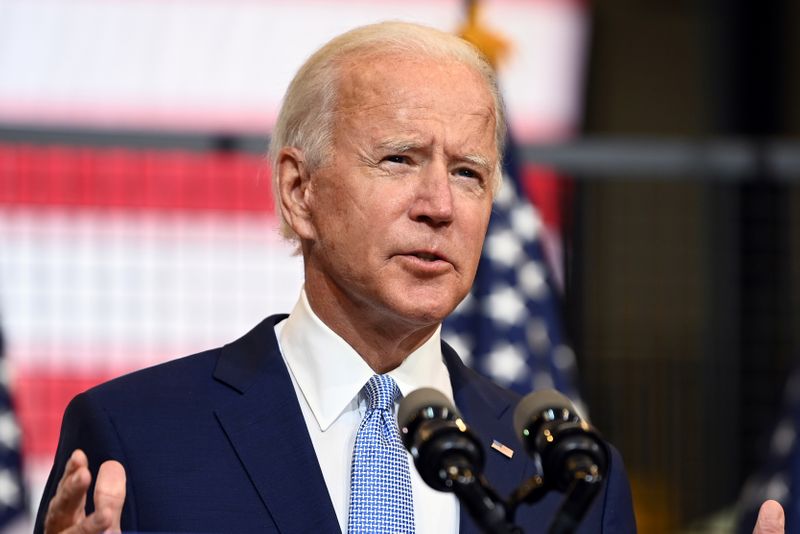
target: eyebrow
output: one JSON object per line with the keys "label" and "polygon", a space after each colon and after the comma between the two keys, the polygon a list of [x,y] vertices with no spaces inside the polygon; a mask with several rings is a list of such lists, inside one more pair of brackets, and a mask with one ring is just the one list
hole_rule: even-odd
{"label": "eyebrow", "polygon": [[484,156],[476,154],[467,154],[457,158],[465,161],[488,170],[491,170],[493,167],[488,158]]}
{"label": "eyebrow", "polygon": [[387,150],[395,152],[405,152],[422,148],[421,143],[397,139],[387,139],[377,145],[379,149]]}

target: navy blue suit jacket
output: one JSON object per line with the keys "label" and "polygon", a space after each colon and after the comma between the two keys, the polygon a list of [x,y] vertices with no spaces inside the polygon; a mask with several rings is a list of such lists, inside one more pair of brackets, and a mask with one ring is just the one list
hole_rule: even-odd
{"label": "navy blue suit jacket", "polygon": [[[127,475],[126,500],[122,515],[122,530],[158,532],[292,533],[339,532],[338,522],[287,370],[278,349],[273,325],[286,315],[276,315],[265,320],[240,339],[228,345],[130,374],[99,386],[77,396],[66,409],[54,465],[45,490],[34,530],[41,533],[44,515],[72,450],[79,447],[87,453],[94,478],[101,462],[114,458],[124,464]],[[443,353],[450,375],[457,407],[486,446],[487,462],[484,474],[502,496],[506,496],[536,469],[515,440],[511,420],[517,397],[467,368],[450,347],[443,343]],[[583,523],[581,532],[635,533],[629,486],[618,453],[612,449],[611,468],[607,483]],[[535,506],[519,510],[517,520],[527,533],[545,532],[562,497],[554,493]],[[512,460],[487,447],[495,439],[517,450]],[[462,507],[461,532],[479,532]]]}

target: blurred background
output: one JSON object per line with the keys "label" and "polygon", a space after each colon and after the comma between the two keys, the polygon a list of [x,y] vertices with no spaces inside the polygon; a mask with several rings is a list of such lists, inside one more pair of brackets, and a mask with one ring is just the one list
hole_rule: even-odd
{"label": "blurred background", "polygon": [[[800,8],[790,0],[755,3],[742,0],[507,0],[460,1],[272,0],[113,0],[0,0],[0,350],[3,354],[0,404],[0,532],[27,531],[50,467],[64,407],[73,395],[112,376],[234,340],[268,314],[291,309],[302,283],[301,263],[277,234],[265,148],[282,94],[300,63],[326,40],[354,26],[390,18],[420,22],[470,37],[496,62],[508,108],[515,163],[507,168],[516,211],[534,208],[505,229],[493,221],[479,277],[484,281],[445,333],[477,369],[521,391],[554,384],[580,400],[594,423],[621,450],[631,477],[640,532],[734,532],[766,495],[787,505],[792,532],[800,532],[800,449],[795,438],[800,420],[800,377],[792,374],[800,359]],[[490,340],[480,339],[468,321],[479,317],[498,326]],[[500,222],[509,196],[495,209]]]}

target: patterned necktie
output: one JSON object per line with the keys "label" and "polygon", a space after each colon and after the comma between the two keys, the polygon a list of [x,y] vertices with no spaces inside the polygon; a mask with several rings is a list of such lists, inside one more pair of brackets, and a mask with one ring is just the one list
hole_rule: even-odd
{"label": "patterned necktie", "polygon": [[351,493],[348,523],[348,534],[380,533],[414,533],[414,511],[408,459],[401,441],[396,420],[393,413],[395,400],[399,395],[398,387],[392,378],[386,375],[373,375],[365,386],[368,407],[357,433],[353,453],[351,476]]}

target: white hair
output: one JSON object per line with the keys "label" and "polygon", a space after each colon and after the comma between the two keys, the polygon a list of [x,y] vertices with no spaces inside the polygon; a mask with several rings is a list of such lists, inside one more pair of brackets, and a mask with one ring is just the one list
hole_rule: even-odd
{"label": "white hair", "polygon": [[[332,148],[337,96],[342,65],[353,58],[363,59],[396,54],[445,60],[457,61],[473,69],[481,75],[493,97],[495,120],[495,138],[498,156],[502,155],[505,141],[506,128],[503,102],[499,92],[495,72],[484,56],[471,44],[454,35],[422,25],[402,22],[383,22],[356,28],[334,38],[313,54],[301,67],[289,85],[272,134],[269,153],[272,165],[272,183],[276,209],[281,221],[280,232],[287,239],[297,242],[297,236],[282,215],[278,185],[278,155],[282,148],[289,146],[300,149],[304,154],[306,165],[312,170],[327,161]],[[499,156],[494,174],[494,189],[499,188],[501,180]]]}

